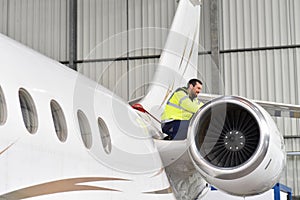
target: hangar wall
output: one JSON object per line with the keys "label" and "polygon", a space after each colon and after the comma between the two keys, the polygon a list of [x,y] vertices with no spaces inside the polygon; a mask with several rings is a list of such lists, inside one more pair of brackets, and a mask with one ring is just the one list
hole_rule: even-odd
{"label": "hangar wall", "polygon": [[[299,95],[300,71],[299,65],[300,57],[300,0],[216,0],[218,3],[219,63],[214,63],[211,58],[211,30],[212,22],[210,14],[211,10],[208,0],[204,0],[202,16],[201,33],[199,56],[199,76],[205,83],[204,92],[213,92],[213,85],[216,78],[214,71],[218,71],[221,86],[218,93],[240,95],[253,99],[267,100],[277,102],[299,104],[300,99]],[[108,88],[126,100],[134,99],[146,93],[147,86],[153,75],[162,48],[178,4],[177,0],[77,0],[77,7],[77,60],[77,65],[80,72]],[[63,63],[68,63],[69,55],[69,0],[0,0],[0,32],[5,34],[42,53]],[[284,135],[288,151],[300,151],[300,145],[299,120],[275,119],[281,131]],[[294,194],[300,196],[300,156],[288,156],[288,161],[282,183],[292,187]]]}
{"label": "hangar wall", "polygon": [[[235,94],[247,97],[253,99],[258,99],[284,103],[299,104],[300,98],[299,94],[300,56],[300,16],[298,11],[300,8],[300,1],[296,0],[270,0],[258,1],[254,0],[232,1],[227,1],[223,0],[220,7],[221,33],[221,38],[220,42],[221,50],[221,64],[223,72],[225,91],[226,94]],[[300,125],[299,120],[279,118],[275,119],[280,130],[284,134],[286,147],[288,151],[300,151],[300,144],[299,129]],[[282,181],[284,184],[292,186],[294,194],[299,195],[300,191],[299,174],[300,176],[300,156],[287,156],[287,167],[285,171],[285,175]]]}
{"label": "hangar wall", "polygon": [[[168,28],[171,24],[178,4],[175,0],[166,0],[162,1],[156,0],[151,1],[139,0],[130,0],[126,1],[122,0],[102,1],[93,0],[87,1],[82,0],[78,2],[78,59],[84,60],[84,63],[78,65],[78,70],[82,73],[88,76],[109,88],[125,99],[133,99],[144,95],[147,89],[147,84],[150,81],[155,70],[155,64],[158,60],[168,33]],[[202,40],[210,34],[204,34],[204,29],[202,29]]]}
{"label": "hangar wall", "polygon": [[68,0],[46,0],[42,1],[38,0],[0,0],[0,32],[54,59],[59,60],[68,60]]}

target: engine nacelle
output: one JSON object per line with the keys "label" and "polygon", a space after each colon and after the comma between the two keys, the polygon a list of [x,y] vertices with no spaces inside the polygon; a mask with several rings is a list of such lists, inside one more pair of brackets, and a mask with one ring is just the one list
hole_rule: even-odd
{"label": "engine nacelle", "polygon": [[188,138],[191,143],[189,148],[189,152],[195,166],[206,180],[208,182],[217,188],[234,195],[245,196],[258,194],[266,191],[272,188],[278,181],[286,163],[286,156],[284,148],[283,138],[270,115],[259,105],[244,98],[235,96],[225,96],[213,100],[202,107],[195,115],[191,121],[188,134]]}

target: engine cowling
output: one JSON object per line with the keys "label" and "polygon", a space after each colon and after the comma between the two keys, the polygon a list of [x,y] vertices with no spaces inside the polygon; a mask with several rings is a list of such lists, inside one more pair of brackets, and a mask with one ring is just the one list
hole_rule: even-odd
{"label": "engine cowling", "polygon": [[262,193],[272,188],[278,181],[284,168],[286,161],[286,156],[284,148],[283,138],[270,115],[259,105],[244,98],[235,96],[225,96],[213,100],[202,107],[195,115],[191,121],[188,134],[188,138],[190,143],[189,152],[195,166],[206,180],[208,182],[217,188],[234,195],[245,196]]}

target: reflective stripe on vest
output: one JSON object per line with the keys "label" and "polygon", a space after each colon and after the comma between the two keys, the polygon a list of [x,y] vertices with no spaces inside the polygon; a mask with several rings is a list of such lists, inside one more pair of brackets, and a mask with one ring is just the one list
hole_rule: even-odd
{"label": "reflective stripe on vest", "polygon": [[179,105],[181,105],[181,103],[186,99],[190,97],[187,96],[182,97],[179,101]]}
{"label": "reflective stripe on vest", "polygon": [[[193,112],[191,112],[185,109],[178,105],[174,104],[170,102],[167,102],[167,105],[180,109],[190,113],[193,114]],[[185,97],[184,99],[186,99]]]}
{"label": "reflective stripe on vest", "polygon": [[[162,114],[161,119],[164,123],[164,121],[181,120],[189,120],[192,116],[194,113],[193,111],[189,110],[188,110],[184,107],[181,106],[185,104],[185,102],[190,98],[188,95],[187,88],[183,87],[185,88],[178,88],[171,96],[168,100],[166,104],[166,106],[163,113]],[[191,100],[193,104],[198,104],[198,102],[195,98],[193,102],[193,100]],[[179,93],[182,93],[181,92],[186,94],[184,95]],[[202,105],[200,104],[199,104],[200,106]]]}

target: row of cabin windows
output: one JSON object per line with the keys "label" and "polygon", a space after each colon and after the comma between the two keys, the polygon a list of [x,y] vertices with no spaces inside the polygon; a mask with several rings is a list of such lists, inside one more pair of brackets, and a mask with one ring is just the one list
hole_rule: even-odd
{"label": "row of cabin windows", "polygon": [[[31,134],[36,134],[38,127],[38,119],[36,107],[34,102],[31,96],[24,88],[19,88],[19,99],[22,113],[23,121],[27,130]],[[58,138],[61,142],[65,142],[68,136],[68,132],[67,125],[63,110],[57,101],[51,99],[50,104],[51,112],[55,130]],[[80,129],[82,140],[86,148],[91,149],[93,141],[91,129],[88,119],[82,110],[78,110],[77,115]],[[98,126],[103,147],[106,153],[109,154],[111,151],[111,140],[108,128],[107,128],[106,124],[102,118],[98,117]],[[4,125],[7,119],[7,108],[5,99],[3,91],[0,85],[0,125]]]}

